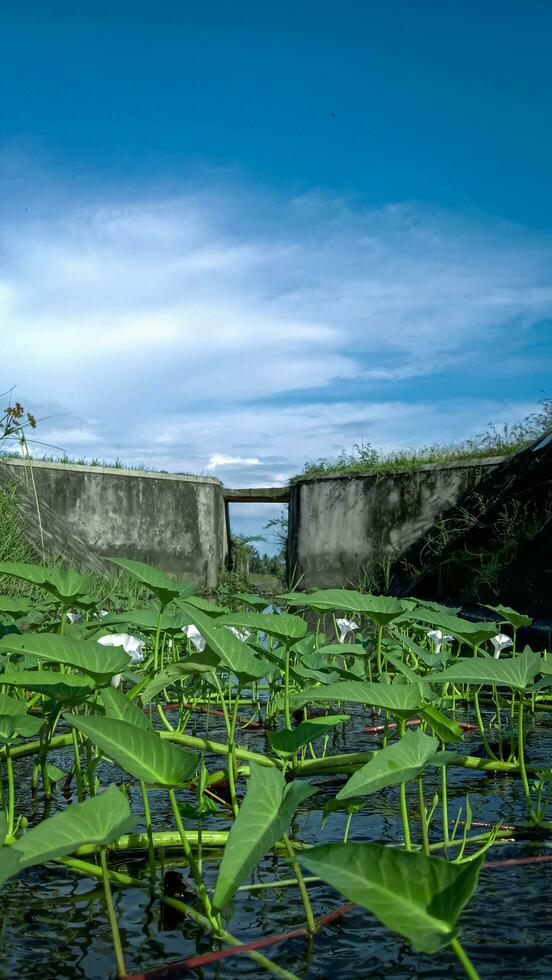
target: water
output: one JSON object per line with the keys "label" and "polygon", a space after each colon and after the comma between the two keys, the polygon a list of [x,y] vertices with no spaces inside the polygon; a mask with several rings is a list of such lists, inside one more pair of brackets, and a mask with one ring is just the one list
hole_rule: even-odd
{"label": "water", "polygon": [[[8,978],[103,978],[115,976],[113,951],[100,882],[80,877],[62,866],[50,865],[29,870],[6,884],[2,890],[0,976]],[[479,887],[460,920],[462,942],[481,977],[552,977],[552,908],[549,902],[551,865],[545,863],[482,870]],[[322,929],[310,945],[304,937],[262,949],[263,953],[301,977],[340,980],[355,978],[458,977],[465,975],[453,954],[446,950],[431,957],[418,954],[364,910],[356,908]],[[210,949],[209,938],[188,920],[172,917],[143,889],[115,891],[114,895],[128,973],[137,973]],[[449,809],[452,817],[469,794],[474,820],[519,825],[528,819],[519,779],[454,769],[449,772]],[[304,926],[304,912],[296,887],[239,892],[226,925],[244,942]],[[397,789],[389,789],[367,799],[364,809],[352,817],[350,840],[390,842],[402,839]],[[301,807],[293,825],[294,836],[311,844],[342,838],[346,814],[332,813],[322,830],[320,816],[325,802],[333,797],[346,777],[315,777],[320,792]],[[337,731],[330,748],[331,753],[376,748],[379,740],[360,731],[372,718],[359,709],[344,732]],[[209,978],[269,976],[246,956],[237,956],[185,975]],[[545,714],[536,717],[536,728],[529,734],[528,759],[534,763],[551,759],[552,719]],[[539,842],[526,841],[495,846],[488,860],[552,853],[543,833]],[[308,888],[316,918],[344,904],[345,900],[323,883],[313,883]],[[151,793],[152,816],[155,829],[174,829],[165,792]],[[254,871],[253,882],[292,877],[288,864],[269,857]],[[240,745],[259,751],[266,750],[263,732],[240,732]],[[30,822],[36,823],[43,815],[42,803],[25,792]],[[17,763],[17,782],[20,787],[30,786],[31,761]],[[104,781],[128,782],[124,773],[105,763],[100,770]],[[128,859],[117,867],[135,876],[146,875],[142,861]],[[410,789],[413,840],[418,841],[416,789]],[[206,829],[226,829],[228,822],[223,811],[207,821]],[[207,886],[213,887],[218,864],[213,860],[205,863]],[[479,744],[477,733],[465,735],[465,752],[473,752]],[[438,771],[425,779],[426,801],[430,802]],[[51,760],[69,768],[70,750],[62,750]],[[141,813],[139,789],[131,783],[132,809]],[[220,723],[210,719],[209,735],[224,738]],[[221,758],[208,758],[209,769],[221,768]],[[201,733],[206,719],[200,715],[197,734]]]}

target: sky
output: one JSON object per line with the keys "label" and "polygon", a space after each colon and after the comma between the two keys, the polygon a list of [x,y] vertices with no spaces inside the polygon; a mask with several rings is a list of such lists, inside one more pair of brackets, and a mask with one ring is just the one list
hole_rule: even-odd
{"label": "sky", "polygon": [[[523,417],[552,392],[549,378],[552,349],[552,128],[550,124],[552,5],[546,0],[448,0],[201,2],[42,2],[4,0],[0,13],[0,384],[42,418],[37,435],[46,452],[215,476],[231,487],[280,485],[312,459],[331,458],[363,441],[385,451],[469,438],[487,427]],[[277,505],[234,507],[234,529],[257,534]]]}

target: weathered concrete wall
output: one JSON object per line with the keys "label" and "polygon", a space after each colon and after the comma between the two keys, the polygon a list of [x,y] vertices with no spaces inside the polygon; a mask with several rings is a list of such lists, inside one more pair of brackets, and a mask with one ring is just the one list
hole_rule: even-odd
{"label": "weathered concrete wall", "polygon": [[482,460],[426,465],[416,470],[402,470],[391,473],[375,473],[358,476],[326,476],[300,480],[291,486],[289,510],[288,564],[291,581],[299,583],[299,588],[354,587],[364,576],[374,572],[386,558],[399,558],[429,529],[443,512],[454,506],[466,491],[473,488],[484,474],[501,462],[502,457]]}
{"label": "weathered concrete wall", "polygon": [[[144,561],[160,569],[208,586],[216,586],[220,567],[228,552],[228,531],[222,483],[214,478],[181,476],[130,470],[51,463],[35,461],[32,468],[39,500],[44,506],[43,521],[50,549],[61,544],[59,530],[51,527],[54,516],[96,555],[129,558]],[[25,464],[18,460],[5,460],[0,464],[4,473],[24,480]]]}

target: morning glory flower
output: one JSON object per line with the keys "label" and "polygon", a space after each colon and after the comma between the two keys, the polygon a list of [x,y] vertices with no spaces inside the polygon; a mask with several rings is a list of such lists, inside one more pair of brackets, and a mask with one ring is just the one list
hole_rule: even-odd
{"label": "morning glory flower", "polygon": [[[143,662],[144,658],[143,649],[145,641],[128,634],[111,634],[99,638],[97,642],[105,646],[122,646],[124,650],[129,656],[129,664],[134,664]],[[115,687],[119,686],[121,681],[122,675],[118,674],[111,679],[111,685]]]}
{"label": "morning glory flower", "polygon": [[79,622],[83,620],[82,614],[78,613],[68,612],[67,611],[66,616],[70,624],[74,624]]}
{"label": "morning glory flower", "polygon": [[198,652],[203,652],[206,646],[206,642],[196,626],[194,625],[190,625],[182,627],[182,631],[192,643]]}
{"label": "morning glory flower", "polygon": [[437,655],[440,651],[443,642],[452,642],[454,639],[454,637],[448,634],[443,636],[442,630],[436,629],[430,631],[425,635],[434,642],[435,652]]}
{"label": "morning glory flower", "polygon": [[495,651],[493,655],[494,659],[499,659],[501,653],[506,649],[514,645],[511,638],[505,634],[498,634],[490,639]]}
{"label": "morning glory flower", "polygon": [[338,640],[339,643],[343,644],[345,640],[349,633],[353,633],[359,629],[359,625],[352,621],[345,619],[337,619],[336,623],[339,629],[340,633]]}

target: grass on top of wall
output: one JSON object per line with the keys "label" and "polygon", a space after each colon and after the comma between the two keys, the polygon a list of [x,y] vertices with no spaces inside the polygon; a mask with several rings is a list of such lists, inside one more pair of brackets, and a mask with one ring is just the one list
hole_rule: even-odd
{"label": "grass on top of wall", "polygon": [[292,478],[292,482],[305,478],[329,475],[359,475],[375,472],[391,472],[401,469],[416,469],[428,464],[442,464],[511,455],[526,447],[552,430],[552,398],[545,398],[539,404],[540,410],[513,424],[506,424],[499,428],[491,424],[484,433],[455,444],[437,444],[421,449],[408,449],[382,454],[369,443],[355,444],[351,451],[343,450],[336,459],[322,459],[305,463],[302,473]]}
{"label": "grass on top of wall", "polygon": [[[58,455],[46,454],[34,457],[31,452],[26,458],[36,463],[51,463],[105,468],[118,470],[122,469],[143,472],[157,473],[165,475],[190,476],[199,476],[191,471],[168,471],[142,462],[136,463],[125,463],[118,458],[114,460],[108,460],[96,457],[89,458],[81,456],[71,456],[67,454]],[[16,451],[2,450],[0,454],[0,459],[16,459],[21,460],[21,453]]]}

